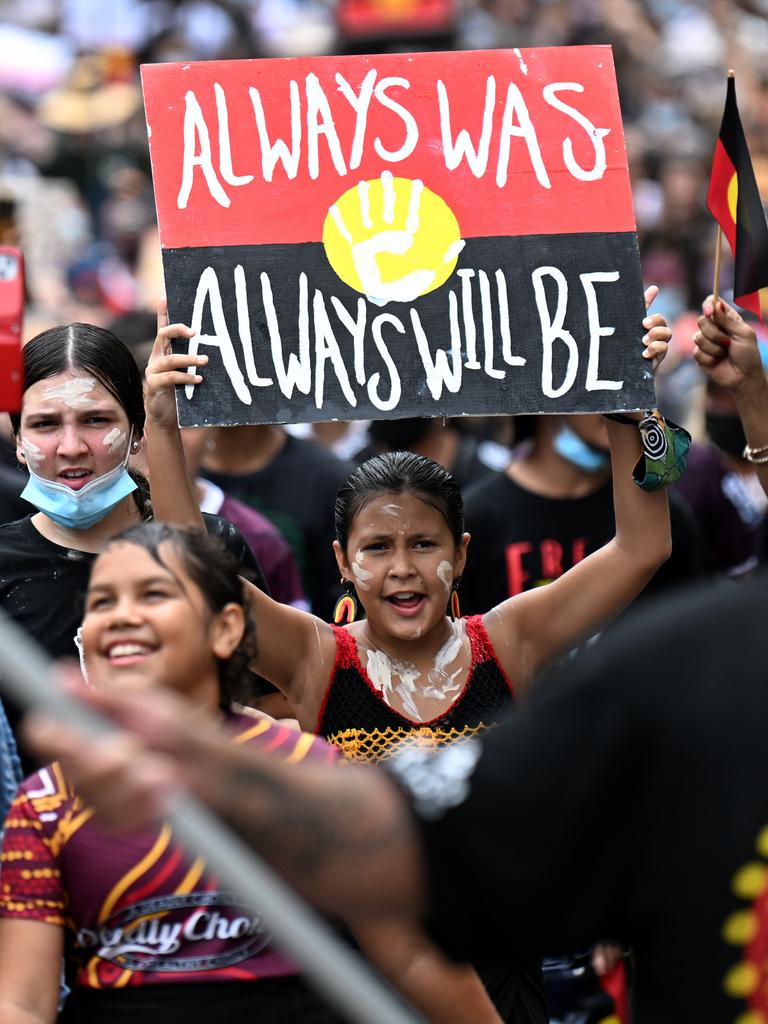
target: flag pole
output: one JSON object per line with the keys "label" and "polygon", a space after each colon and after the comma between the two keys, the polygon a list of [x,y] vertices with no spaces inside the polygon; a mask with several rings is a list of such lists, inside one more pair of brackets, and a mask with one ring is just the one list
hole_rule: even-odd
{"label": "flag pole", "polygon": [[[719,221],[717,225],[715,251],[713,294],[714,301],[716,304],[719,298],[722,243],[723,232]],[[729,68],[727,75],[727,79],[735,79],[735,69]]]}

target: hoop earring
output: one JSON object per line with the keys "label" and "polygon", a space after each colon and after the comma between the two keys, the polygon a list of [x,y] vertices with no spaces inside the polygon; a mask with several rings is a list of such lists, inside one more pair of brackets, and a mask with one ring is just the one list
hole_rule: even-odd
{"label": "hoop earring", "polygon": [[458,579],[452,583],[449,606],[450,610],[450,617],[452,621],[457,621],[461,619],[461,615],[458,592]]}
{"label": "hoop earring", "polygon": [[337,601],[333,613],[333,620],[336,625],[350,624],[356,620],[358,609],[358,604],[355,592],[351,582],[342,580],[344,587],[344,591]]}

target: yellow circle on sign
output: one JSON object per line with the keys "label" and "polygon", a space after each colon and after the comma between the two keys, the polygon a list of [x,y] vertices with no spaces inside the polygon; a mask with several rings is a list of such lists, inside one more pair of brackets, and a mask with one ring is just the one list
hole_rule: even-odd
{"label": "yellow circle on sign", "polygon": [[464,246],[456,217],[444,200],[417,179],[396,178],[387,170],[377,179],[362,181],[345,192],[330,208],[324,222],[322,240],[329,263],[340,278],[349,286],[379,305],[392,301],[409,302],[440,287],[454,271],[459,254]]}

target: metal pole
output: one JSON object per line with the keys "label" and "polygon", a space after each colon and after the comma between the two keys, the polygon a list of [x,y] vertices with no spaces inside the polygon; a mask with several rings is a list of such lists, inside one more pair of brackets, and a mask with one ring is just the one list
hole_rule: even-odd
{"label": "metal pole", "polygon": [[[189,794],[181,792],[174,797],[167,817],[175,834],[185,847],[199,852],[232,893],[253,913],[261,916],[280,947],[295,960],[314,987],[350,1021],[362,1024],[423,1024],[423,1019],[415,1015],[380,981],[358,955],[344,945],[325,923],[250,849]],[[34,708],[78,729],[90,738],[99,739],[115,731],[113,724],[60,689],[55,680],[52,662],[6,614],[0,612],[0,649],[3,653],[0,671],[0,691],[26,709]]]}

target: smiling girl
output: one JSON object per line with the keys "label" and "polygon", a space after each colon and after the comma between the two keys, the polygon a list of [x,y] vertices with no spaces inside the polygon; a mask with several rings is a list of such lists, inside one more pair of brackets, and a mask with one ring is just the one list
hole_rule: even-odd
{"label": "smiling girl", "polygon": [[[115,832],[102,827],[72,789],[58,764],[40,770],[23,784],[7,819],[2,861],[3,888],[0,897],[0,1019],[6,1024],[126,1022],[205,1024],[231,1016],[267,1024],[290,1020],[313,1024],[333,1024],[338,1020],[303,986],[292,963],[274,948],[260,921],[220,888],[202,860],[188,855],[177,845],[168,826]],[[188,716],[223,721],[234,742],[269,749],[293,764],[307,759],[327,763],[333,759],[332,749],[313,737],[232,711],[256,638],[236,566],[221,546],[201,533],[184,533],[155,523],[141,525],[108,543],[94,565],[87,594],[83,641],[90,679],[100,691],[172,690],[186,699]],[[71,992],[57,1018],[61,956]]]}

